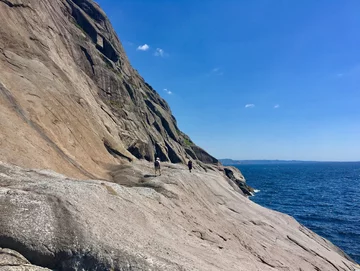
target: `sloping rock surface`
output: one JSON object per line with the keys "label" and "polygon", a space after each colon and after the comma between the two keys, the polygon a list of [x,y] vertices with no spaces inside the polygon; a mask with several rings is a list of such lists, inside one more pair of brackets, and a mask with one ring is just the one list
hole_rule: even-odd
{"label": "sloping rock surface", "polygon": [[0,150],[0,160],[32,168],[49,168],[73,177],[88,178],[107,178],[108,166],[138,159],[153,161],[156,155],[162,160],[180,164],[190,158],[207,163],[218,163],[218,161],[192,143],[190,139],[178,129],[176,120],[173,116],[168,105],[158,94],[131,66],[120,42],[107,17],[97,4],[90,0],[0,0]]}
{"label": "sloping rock surface", "polygon": [[5,271],[49,271],[50,269],[40,267],[36,266],[30,264],[30,262],[17,252],[9,249],[4,249],[0,248],[0,270]]}
{"label": "sloping rock surface", "polygon": [[[48,171],[25,170],[18,167],[0,164],[0,247],[17,251],[33,264],[56,270],[227,270],[264,270],[324,270],[329,271],[354,270],[356,266],[346,255],[329,242],[315,234],[286,215],[260,207],[234,190],[229,184],[222,172],[215,171],[189,173],[185,166],[165,164],[161,177],[153,177],[151,164],[136,163],[132,166],[120,166],[114,176],[114,183],[94,180],[79,181]],[[21,264],[26,263],[26,259],[18,258]]]}
{"label": "sloping rock surface", "polygon": [[[0,184],[0,270],[123,270],[232,270],[354,270],[356,266],[342,251],[296,222],[291,217],[260,207],[244,197],[246,185],[242,175],[234,169],[218,166],[218,160],[192,142],[190,138],[179,130],[168,105],[148,83],[131,67],[119,40],[105,14],[96,3],[90,0],[0,0],[0,162]],[[162,163],[162,175],[154,178],[152,164],[155,155],[170,163]],[[189,173],[181,163],[189,159],[195,160],[193,173]],[[29,170],[8,164],[14,164],[29,168],[46,168],[54,170]],[[64,173],[72,179],[54,172]],[[85,178],[94,180],[79,181]]]}

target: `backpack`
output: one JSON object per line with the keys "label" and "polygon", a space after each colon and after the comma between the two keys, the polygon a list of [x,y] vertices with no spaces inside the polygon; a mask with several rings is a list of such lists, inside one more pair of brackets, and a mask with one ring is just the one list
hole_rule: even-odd
{"label": "backpack", "polygon": [[157,159],[154,163],[155,168],[159,168],[160,167],[160,163]]}

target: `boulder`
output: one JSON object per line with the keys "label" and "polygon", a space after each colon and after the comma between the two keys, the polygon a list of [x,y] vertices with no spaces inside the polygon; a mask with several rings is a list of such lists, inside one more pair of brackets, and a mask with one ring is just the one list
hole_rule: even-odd
{"label": "boulder", "polygon": [[29,264],[31,263],[19,253],[13,250],[0,248],[0,270],[5,271],[50,271],[50,269],[40,267]]}
{"label": "boulder", "polygon": [[235,185],[239,187],[244,194],[244,195],[248,196],[252,196],[253,195],[255,191],[254,188],[251,187],[246,184],[246,181],[244,177],[240,171],[236,167],[230,166],[226,166],[228,167],[224,167],[224,170],[225,174]]}

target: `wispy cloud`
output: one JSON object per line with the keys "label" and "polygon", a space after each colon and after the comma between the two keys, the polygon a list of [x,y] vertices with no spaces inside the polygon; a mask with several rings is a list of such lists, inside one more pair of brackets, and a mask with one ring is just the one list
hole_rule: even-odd
{"label": "wispy cloud", "polygon": [[169,95],[173,94],[171,93],[173,92],[165,88],[164,91]]}
{"label": "wispy cloud", "polygon": [[357,63],[350,67],[348,67],[348,68],[338,72],[338,73],[335,74],[336,77],[339,78],[358,77],[360,74],[360,63]]}
{"label": "wispy cloud", "polygon": [[222,68],[216,67],[212,69],[209,75],[217,75],[221,76],[225,73],[220,69]]}
{"label": "wispy cloud", "polygon": [[150,49],[150,46],[146,44],[142,45],[141,45],[137,47],[137,50],[144,51],[146,51]]}
{"label": "wispy cloud", "polygon": [[278,109],[280,106],[281,105],[277,104],[274,106],[274,109]]}
{"label": "wispy cloud", "polygon": [[247,104],[246,103],[245,108],[254,108],[255,106],[255,104]]}
{"label": "wispy cloud", "polygon": [[167,52],[166,54],[165,51],[163,49],[159,48],[158,47],[155,51],[154,55],[158,57],[163,57],[167,56]]}

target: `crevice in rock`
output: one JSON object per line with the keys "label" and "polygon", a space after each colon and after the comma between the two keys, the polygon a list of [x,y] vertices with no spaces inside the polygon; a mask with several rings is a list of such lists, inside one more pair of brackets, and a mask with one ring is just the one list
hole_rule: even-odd
{"label": "crevice in rock", "polygon": [[95,75],[94,64],[93,60],[90,54],[88,53],[87,49],[82,46],[80,46],[81,49],[89,63],[91,67],[93,75],[94,73]]}
{"label": "crevice in rock", "polygon": [[28,5],[21,3],[13,3],[8,0],[0,0],[0,2],[2,2],[12,8],[28,8],[32,10],[31,6],[29,5]]}
{"label": "crevice in rock", "polygon": [[315,252],[314,252],[316,256],[320,257],[321,258],[325,261],[332,265],[337,271],[340,271],[340,269],[333,263],[329,260]]}
{"label": "crevice in rock", "polygon": [[176,136],[173,132],[173,131],[170,127],[170,125],[166,119],[162,116],[160,116],[160,120],[161,118],[162,125],[169,136],[176,142],[178,142],[178,140]]}
{"label": "crevice in rock", "polygon": [[304,246],[294,239],[287,235],[287,238],[292,242],[303,249],[304,250],[308,252],[312,253],[314,252],[310,250]]}
{"label": "crevice in rock", "polygon": [[161,147],[157,142],[155,145],[155,152],[156,150],[155,156],[160,158],[161,161],[168,162],[169,160],[167,156],[163,151]]}
{"label": "crevice in rock", "polygon": [[157,131],[161,134],[162,132],[160,125],[155,121],[153,125]]}
{"label": "crevice in rock", "polygon": [[106,20],[104,16],[90,1],[78,0],[73,0],[76,4],[84,10],[86,14],[87,14],[92,18],[98,22],[100,23]]}
{"label": "crevice in rock", "polygon": [[85,31],[85,32],[92,40],[96,45],[97,39],[97,32],[96,30],[88,20],[78,7],[77,8],[71,0],[67,0],[68,4],[71,6],[72,10],[72,16],[74,17],[75,21],[75,22],[81,29]]}
{"label": "crevice in rock", "polygon": [[145,103],[150,110],[157,115],[158,115],[158,112],[155,106],[151,101],[147,100],[145,100]]}
{"label": "crevice in rock", "polygon": [[273,268],[275,268],[277,267],[273,265],[264,260],[262,257],[258,256],[258,258],[262,263],[267,265]]}
{"label": "crevice in rock", "polygon": [[139,159],[144,159],[148,161],[152,161],[152,159],[153,155],[154,155],[149,143],[143,142],[139,140],[135,142],[127,149],[133,156],[134,156]]}
{"label": "crevice in rock", "polygon": [[221,235],[220,234],[216,234],[224,241],[227,241],[227,239]]}
{"label": "crevice in rock", "polygon": [[133,101],[135,102],[135,98],[134,93],[131,87],[127,82],[123,81],[123,83],[125,87],[128,92],[130,97],[132,100]]}
{"label": "crevice in rock", "polygon": [[192,158],[192,159],[197,160],[197,158],[195,154],[191,149],[187,148],[185,148],[186,153]]}
{"label": "crevice in rock", "polygon": [[304,250],[312,254],[321,258],[325,261],[332,265],[336,270],[340,271],[338,267],[330,261],[324,257],[320,255],[316,252],[312,250],[307,248],[294,239],[288,236],[286,237],[292,242],[300,247]]}
{"label": "crevice in rock", "polygon": [[182,161],[180,157],[178,155],[173,149],[167,142],[165,142],[168,150],[168,156],[171,162],[174,163],[182,163]]}
{"label": "crevice in rock", "polygon": [[111,69],[114,69],[114,65],[113,64],[103,53],[99,52],[99,55],[103,61],[104,61],[106,66]]}
{"label": "crevice in rock", "polygon": [[119,56],[117,52],[110,42],[107,39],[103,38],[103,46],[101,46],[97,44],[96,47],[97,49],[107,57],[114,62],[116,62],[119,60]]}
{"label": "crevice in rock", "polygon": [[108,110],[105,110],[104,106],[101,106],[101,108],[112,120],[117,126],[118,124],[115,118],[108,112],[106,111]]}
{"label": "crevice in rock", "polygon": [[130,162],[132,161],[132,159],[126,156],[117,150],[111,147],[110,143],[106,140],[104,138],[103,143],[104,141],[104,146],[109,153],[114,156],[117,156],[121,158],[124,158]]}
{"label": "crevice in rock", "polygon": [[[110,42],[105,38],[101,35],[100,35],[96,29],[79,7],[70,0],[67,0],[68,4],[71,6],[72,10],[72,15],[75,19],[75,23],[90,37],[94,44],[96,44],[96,48],[103,54],[112,61],[116,63],[119,59],[119,56],[117,52]],[[79,4],[82,4],[81,0]]]}
{"label": "crevice in rock", "polygon": [[229,210],[235,213],[239,214],[241,213],[232,208],[228,207]]}
{"label": "crevice in rock", "polygon": [[342,262],[350,271],[351,269],[343,260]]}

